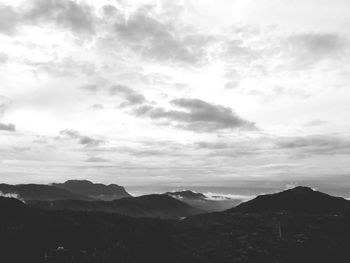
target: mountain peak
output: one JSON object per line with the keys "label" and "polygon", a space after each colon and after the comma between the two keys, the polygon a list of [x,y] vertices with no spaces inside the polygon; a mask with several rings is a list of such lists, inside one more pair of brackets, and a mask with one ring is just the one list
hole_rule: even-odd
{"label": "mountain peak", "polygon": [[290,212],[303,213],[326,214],[336,214],[345,212],[350,210],[350,202],[343,198],[331,196],[322,192],[316,191],[309,187],[300,186],[273,194],[261,195],[247,202],[241,204],[229,211],[249,213],[262,212]]}
{"label": "mountain peak", "polygon": [[94,183],[90,181],[86,180],[69,180],[63,183],[56,183],[52,185],[69,191],[74,193],[78,193],[84,195],[94,198],[104,200],[110,200],[117,199],[125,197],[132,197],[123,187],[116,184],[111,184],[107,185],[100,183]]}
{"label": "mountain peak", "polygon": [[289,189],[286,191],[290,191],[302,193],[308,193],[313,192],[315,191],[311,188],[306,186],[296,186],[296,187]]}

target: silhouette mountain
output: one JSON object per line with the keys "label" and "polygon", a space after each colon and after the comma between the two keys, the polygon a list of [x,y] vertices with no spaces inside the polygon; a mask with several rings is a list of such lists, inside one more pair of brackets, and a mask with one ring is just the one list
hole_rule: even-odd
{"label": "silhouette mountain", "polygon": [[171,197],[166,195],[159,195],[153,194],[151,195],[146,195],[138,197],[123,198],[111,201],[93,201],[71,200],[60,200],[48,202],[44,201],[32,201],[28,203],[30,206],[43,209],[52,210],[64,210],[87,211],[115,213],[133,217],[145,217],[168,218],[175,218],[186,217],[204,212],[200,210]]}
{"label": "silhouette mountain", "polygon": [[33,200],[48,200],[46,201],[55,200],[75,199],[78,200],[90,200],[91,198],[62,189],[53,186],[37,184],[24,184],[14,185],[4,184],[0,184],[0,191],[4,194],[13,194],[26,201]]}
{"label": "silhouette mountain", "polygon": [[207,196],[202,193],[194,192],[189,190],[186,190],[182,191],[166,192],[165,194],[175,198],[189,205],[205,211],[207,212],[222,211],[233,207],[240,203],[242,201],[228,198],[219,199],[215,200],[210,200]]}
{"label": "silhouette mountain", "polygon": [[[0,197],[0,248],[1,262],[22,263],[40,262],[49,263],[56,262],[85,263],[98,262],[102,263],[113,262],[136,263],[150,262],[157,263],[185,263],[189,262],[204,263],[258,262],[303,263],[315,262],[320,263],[348,263],[350,255],[350,226],[349,215],[343,214],[332,216],[333,212],[325,214],[305,213],[289,213],[273,214],[265,213],[266,209],[261,212],[243,213],[216,212],[191,216],[183,220],[165,220],[157,218],[132,218],[113,213],[103,213],[92,210],[76,211],[62,210],[56,211],[33,208],[15,199]],[[290,209],[290,202],[298,203],[299,208],[307,196],[312,201],[304,210],[309,211],[311,204],[326,204],[324,206],[347,207],[343,199],[335,198],[307,188],[298,187],[281,193],[270,195],[273,199],[264,200],[272,206],[283,205]],[[151,209],[146,209],[148,204],[158,203],[157,208],[170,209],[168,200],[173,198],[165,195],[149,195],[135,198],[125,198],[109,202],[101,201],[73,201],[79,204],[110,203],[127,203],[128,210],[150,213]],[[65,201],[40,202],[48,206],[52,202],[54,209],[56,203],[70,203],[70,199]],[[68,256],[67,260],[62,260],[62,253]],[[272,211],[282,211],[279,207]],[[294,197],[290,201],[286,196]],[[276,199],[283,201],[270,201]]]}
{"label": "silhouette mountain", "polygon": [[350,201],[340,197],[335,197],[312,189],[308,187],[299,186],[292,189],[273,194],[261,195],[249,201],[243,203],[234,208],[233,208],[228,211],[235,212],[253,213],[268,212],[287,212],[298,213],[321,214],[336,214],[350,211]]}
{"label": "silhouette mountain", "polygon": [[114,184],[106,185],[98,183],[93,183],[87,180],[69,180],[63,183],[55,183],[51,185],[71,192],[77,194],[88,196],[92,198],[107,201],[118,199],[126,197],[131,197],[131,195],[121,186]]}

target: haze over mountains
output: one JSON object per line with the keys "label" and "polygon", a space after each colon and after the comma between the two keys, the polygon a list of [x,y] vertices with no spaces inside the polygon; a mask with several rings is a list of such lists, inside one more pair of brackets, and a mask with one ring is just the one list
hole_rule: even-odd
{"label": "haze over mountains", "polygon": [[231,208],[242,202],[242,200],[238,199],[233,199],[228,197],[222,196],[217,196],[220,198],[215,198],[214,200],[210,197],[202,193],[199,193],[188,190],[187,190],[182,191],[166,192],[165,194],[177,199],[192,206],[209,212],[220,211]]}

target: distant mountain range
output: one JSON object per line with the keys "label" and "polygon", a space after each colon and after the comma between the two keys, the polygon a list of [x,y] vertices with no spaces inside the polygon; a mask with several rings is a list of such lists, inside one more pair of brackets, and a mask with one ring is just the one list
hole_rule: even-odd
{"label": "distant mountain range", "polygon": [[94,201],[72,200],[41,201],[31,201],[27,203],[33,207],[49,210],[65,210],[82,211],[99,212],[116,213],[122,215],[134,217],[143,217],[166,218],[181,218],[205,212],[200,210],[167,195],[161,195],[153,194],[151,195],[146,195],[138,197],[123,198],[121,199],[110,201]]}
{"label": "distant mountain range", "polygon": [[261,195],[247,202],[241,204],[228,211],[235,212],[253,213],[270,212],[280,212],[326,214],[335,214],[347,212],[350,212],[350,201],[340,197],[335,197],[312,189],[308,187],[299,186],[285,191],[273,194]]}
{"label": "distant mountain range", "polygon": [[242,201],[237,199],[233,199],[226,197],[217,198],[214,200],[210,199],[209,197],[202,193],[199,193],[188,190],[187,190],[182,191],[166,192],[165,194],[175,198],[187,204],[197,208],[208,212],[221,211],[231,208],[241,203]]}
{"label": "distant mountain range", "polygon": [[34,200],[65,200],[69,199],[80,200],[92,200],[87,196],[86,196],[68,191],[67,190],[58,188],[54,186],[38,184],[24,184],[14,185],[4,184],[0,184],[0,192],[4,195],[15,196],[25,201]]}
{"label": "distant mountain range", "polygon": [[76,194],[87,196],[94,199],[108,201],[121,198],[128,197],[132,196],[121,186],[114,184],[105,185],[100,183],[93,183],[87,180],[69,180],[63,183],[53,183],[52,185],[58,188],[66,190]]}
{"label": "distant mountain range", "polygon": [[[0,249],[1,261],[15,263],[30,262],[69,262],[73,263],[108,262],[141,263],[145,262],[164,263],[185,263],[189,262],[204,263],[258,262],[303,263],[315,262],[320,263],[347,263],[350,256],[350,201],[322,193],[306,187],[298,187],[278,193],[263,195],[225,211],[199,214],[201,211],[167,195],[149,195],[137,197],[129,197],[111,201],[60,200],[52,201],[30,201],[26,204],[14,198],[0,197]],[[201,195],[197,195],[176,193],[187,198],[200,199]],[[182,217],[187,217],[181,220],[167,220]],[[63,255],[67,260],[62,260]]]}

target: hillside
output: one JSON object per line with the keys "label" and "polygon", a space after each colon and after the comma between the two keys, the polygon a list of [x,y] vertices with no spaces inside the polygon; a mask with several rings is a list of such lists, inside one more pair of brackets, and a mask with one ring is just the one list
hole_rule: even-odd
{"label": "hillside", "polygon": [[340,197],[336,197],[320,192],[312,190],[311,188],[299,186],[288,190],[273,194],[261,195],[247,202],[241,204],[228,211],[235,212],[253,213],[268,212],[286,212],[297,213],[320,214],[338,214],[350,211],[350,201]]}
{"label": "hillside", "polygon": [[0,192],[6,195],[12,195],[17,196],[22,199],[26,201],[33,200],[45,200],[49,201],[54,200],[65,200],[69,199],[84,200],[92,200],[88,197],[80,194],[73,193],[69,191],[52,186],[47,185],[35,184],[24,184],[14,185],[4,184],[0,184]]}
{"label": "hillside", "polygon": [[[106,213],[91,211],[48,210],[31,207],[15,199],[1,197],[0,202],[0,253],[2,261],[11,263],[34,262],[107,263],[112,262],[135,263],[151,262],[156,263],[226,263],[237,262],[268,263],[272,262],[281,263],[308,263],[312,262],[323,263],[335,262],[340,263],[347,263],[350,256],[350,226],[349,215],[343,214],[335,216],[331,214],[299,213],[232,212],[228,211],[194,215],[182,220],[169,220],[154,218],[127,217],[113,213]],[[132,210],[137,211],[137,207],[157,203],[159,209],[169,205],[169,196],[150,195],[136,198],[127,198],[105,203],[125,202],[131,210],[130,201],[134,204]],[[79,204],[94,204],[98,202],[73,201]],[[54,201],[52,204],[70,202],[66,201]],[[52,202],[40,202],[48,205]],[[62,261],[62,255],[68,260]]]}
{"label": "hillside", "polygon": [[28,203],[33,207],[51,210],[62,210],[85,211],[116,213],[122,215],[137,217],[171,218],[178,218],[185,217],[201,213],[202,211],[166,195],[157,195],[148,195],[137,197],[126,198],[110,201],[92,201],[70,200],[60,200],[48,202],[42,201],[33,201]]}

